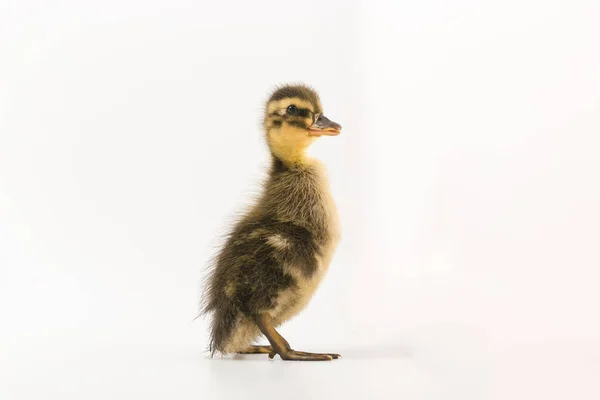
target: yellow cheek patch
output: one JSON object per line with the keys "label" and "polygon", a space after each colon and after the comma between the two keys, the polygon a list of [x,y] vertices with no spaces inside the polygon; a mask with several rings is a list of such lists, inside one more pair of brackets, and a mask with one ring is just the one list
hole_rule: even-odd
{"label": "yellow cheek patch", "polygon": [[284,128],[285,129],[272,130],[268,131],[268,140],[269,146],[272,152],[283,161],[289,163],[302,163],[306,156],[306,150],[316,138],[308,135],[305,130]]}

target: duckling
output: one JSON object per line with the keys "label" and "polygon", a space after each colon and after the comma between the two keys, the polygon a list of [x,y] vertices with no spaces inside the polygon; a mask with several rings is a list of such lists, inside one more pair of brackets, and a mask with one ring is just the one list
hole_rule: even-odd
{"label": "duckling", "polygon": [[[256,203],[241,217],[228,236],[209,271],[204,301],[203,313],[211,315],[209,348],[212,356],[216,353],[265,353],[272,359],[277,353],[283,360],[322,361],[340,358],[339,354],[296,351],[275,329],[296,315],[307,305],[327,270],[339,239],[339,225],[337,211],[331,196],[322,164],[307,156],[307,149],[320,136],[337,136],[341,131],[341,126],[324,116],[319,95],[311,88],[304,85],[286,85],[274,90],[266,104],[263,122],[266,139],[272,160],[268,178]],[[252,345],[261,334],[268,339],[270,346]]]}

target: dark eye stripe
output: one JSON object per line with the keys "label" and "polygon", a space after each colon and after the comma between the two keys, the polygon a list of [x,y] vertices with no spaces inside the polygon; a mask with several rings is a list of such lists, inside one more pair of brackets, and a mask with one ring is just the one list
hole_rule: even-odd
{"label": "dark eye stripe", "polygon": [[311,113],[308,109],[299,109],[298,113],[296,114],[299,116],[305,117],[309,117]]}
{"label": "dark eye stripe", "polygon": [[289,125],[298,127],[302,128],[306,128],[306,126],[302,121],[290,120],[292,121],[288,121],[288,123]]}
{"label": "dark eye stripe", "polygon": [[[298,113],[295,115],[293,116],[307,117],[311,117],[312,113],[313,112],[308,109],[299,109]],[[282,116],[278,113],[281,111],[277,110],[269,114],[269,116]],[[287,114],[283,116],[287,116]]]}

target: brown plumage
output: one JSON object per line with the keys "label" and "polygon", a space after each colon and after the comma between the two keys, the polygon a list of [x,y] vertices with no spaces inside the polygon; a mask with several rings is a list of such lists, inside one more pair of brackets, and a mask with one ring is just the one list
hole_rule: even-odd
{"label": "brown plumage", "polygon": [[[296,85],[279,87],[270,97],[265,108],[264,127],[272,159],[270,172],[258,201],[248,210],[233,228],[211,268],[204,299],[204,312],[211,315],[210,353],[270,353],[270,357],[279,354],[283,359],[300,360],[329,360],[339,355],[297,352],[276,332],[275,327],[296,315],[309,301],[327,269],[339,237],[337,215],[321,164],[307,157],[306,150],[319,135],[338,135],[342,127],[323,116],[318,94],[308,86]],[[250,346],[262,333],[267,337],[272,346]]]}

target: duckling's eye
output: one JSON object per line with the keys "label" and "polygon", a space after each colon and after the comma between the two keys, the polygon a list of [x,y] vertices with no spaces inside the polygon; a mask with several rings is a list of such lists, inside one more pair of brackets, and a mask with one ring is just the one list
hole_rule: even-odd
{"label": "duckling's eye", "polygon": [[287,113],[290,115],[296,115],[298,114],[299,110],[295,105],[290,105],[287,109]]}

